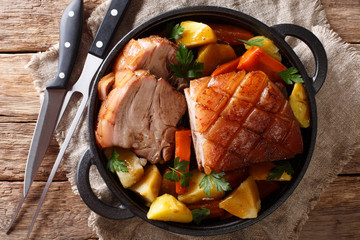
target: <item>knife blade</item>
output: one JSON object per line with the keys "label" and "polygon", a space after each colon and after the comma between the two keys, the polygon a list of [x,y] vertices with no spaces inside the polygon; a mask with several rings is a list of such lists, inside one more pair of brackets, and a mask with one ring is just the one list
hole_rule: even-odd
{"label": "knife blade", "polygon": [[77,55],[80,43],[82,30],[83,18],[83,0],[73,0],[63,12],[60,24],[59,39],[59,59],[58,68],[56,76],[46,87],[43,100],[34,132],[27,159],[24,181],[24,191],[17,207],[13,215],[6,233],[8,234],[21,207],[27,195],[46,152],[50,144],[62,105],[65,96],[67,91],[67,87]]}
{"label": "knife blade", "polygon": [[112,0],[93,42],[88,53],[83,70],[78,80],[74,85],[71,90],[68,91],[64,100],[59,120],[60,121],[71,98],[74,93],[79,93],[83,96],[75,116],[67,133],[65,139],[57,157],[41,196],[28,231],[27,238],[25,239],[29,239],[30,235],[43,202],[54,177],[58,167],[62,159],[68,145],[81,117],[88,101],[90,90],[92,86],[92,81],[95,74],[102,63],[111,41],[113,35],[124,15],[129,4],[130,0]]}

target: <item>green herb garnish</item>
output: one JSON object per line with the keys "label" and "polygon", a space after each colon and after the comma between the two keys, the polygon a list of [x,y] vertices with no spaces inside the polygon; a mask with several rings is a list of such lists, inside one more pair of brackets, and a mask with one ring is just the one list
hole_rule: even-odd
{"label": "green herb garnish", "polygon": [[107,164],[107,168],[113,173],[115,173],[115,171],[119,172],[120,171],[125,172],[129,172],[127,166],[126,167],[126,162],[123,160],[118,160],[119,154],[114,150],[113,149],[111,158],[108,160]]}
{"label": "green herb garnish", "polygon": [[192,51],[187,49],[185,45],[181,44],[180,45],[176,54],[176,59],[178,60],[178,64],[171,64],[171,67],[174,72],[175,77],[188,79],[191,78],[198,78],[202,76],[202,72],[204,68],[204,64],[200,63],[195,60],[194,59],[194,55]]}
{"label": "green herb garnish", "polygon": [[210,210],[206,208],[202,208],[198,209],[195,209],[191,210],[192,216],[193,216],[193,220],[196,224],[200,224],[202,220],[203,221],[209,214],[210,216]]}
{"label": "green herb garnish", "polygon": [[168,39],[181,39],[184,29],[185,28],[181,27],[179,23],[175,25],[174,22],[171,22],[166,25],[166,34]]}
{"label": "green herb garnish", "polygon": [[245,41],[246,40],[237,39],[237,40],[242,42],[250,46],[259,46],[257,47],[263,46],[262,40],[263,41],[264,39],[262,38],[256,38],[256,39]]}
{"label": "green herb garnish", "polygon": [[294,174],[294,170],[292,166],[289,162],[285,160],[280,160],[282,161],[274,161],[275,167],[272,168],[267,178],[268,181],[280,179],[284,172],[285,172],[290,175]]}
{"label": "green herb garnish", "polygon": [[205,175],[200,182],[199,186],[201,187],[199,188],[204,188],[204,192],[209,198],[210,196],[210,192],[213,187],[213,184],[211,183],[214,183],[216,190],[220,192],[232,190],[229,184],[227,179],[223,178],[222,177],[226,174],[223,172],[216,174],[213,172],[212,171],[209,175]]}
{"label": "green herb garnish", "polygon": [[181,162],[179,157],[176,157],[174,160],[174,168],[170,167],[169,167],[171,171],[166,173],[164,176],[165,179],[176,182],[180,182],[181,187],[185,187],[189,186],[189,178],[193,176],[193,174],[192,173],[187,171],[189,164],[189,162],[184,160],[182,161]]}
{"label": "green herb garnish", "polygon": [[300,74],[295,74],[299,72],[298,71],[296,68],[292,67],[289,68],[281,72],[277,73],[287,84],[292,85],[294,83],[302,83],[304,82]]}

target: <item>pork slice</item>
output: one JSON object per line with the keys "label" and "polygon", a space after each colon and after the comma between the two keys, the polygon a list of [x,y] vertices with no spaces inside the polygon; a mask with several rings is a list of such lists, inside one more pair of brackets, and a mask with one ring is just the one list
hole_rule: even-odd
{"label": "pork slice", "polygon": [[129,68],[134,71],[140,69],[145,69],[150,71],[155,76],[167,79],[171,76],[171,69],[170,64],[174,64],[177,62],[176,57],[177,48],[176,45],[165,38],[163,38],[154,35],[149,37],[136,40],[133,39],[128,42],[121,53],[118,57],[115,63],[114,68],[114,73],[124,68]]}
{"label": "pork slice", "polygon": [[168,161],[172,156],[174,145],[174,133],[178,122],[186,111],[186,102],[184,96],[173,88],[169,83],[162,78],[158,79],[147,71],[142,70],[134,71],[128,69],[124,69],[119,72],[115,81],[114,88],[102,103],[98,117],[98,122],[96,130],[96,139],[99,146],[103,148],[115,146],[126,148],[132,148],[136,154],[145,158],[152,163]]}
{"label": "pork slice", "polygon": [[190,83],[190,88],[184,90],[188,107],[194,145],[199,168],[204,170],[208,174],[212,171],[219,172],[232,170],[260,162],[281,160],[291,158],[304,150],[300,128],[285,97],[276,85],[268,79],[265,73],[258,71],[247,73],[240,71],[220,75],[215,77],[205,77]]}

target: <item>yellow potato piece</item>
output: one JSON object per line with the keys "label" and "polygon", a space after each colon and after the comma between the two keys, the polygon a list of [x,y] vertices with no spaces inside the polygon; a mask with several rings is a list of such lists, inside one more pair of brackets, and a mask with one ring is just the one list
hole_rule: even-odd
{"label": "yellow potato piece", "polygon": [[234,50],[233,49],[230,45],[213,43],[214,44],[210,44],[200,47],[198,51],[198,55],[197,62],[205,63],[204,64],[204,69],[202,73],[205,77],[205,75],[210,75],[216,68],[219,65],[234,59],[237,57]]}
{"label": "yellow potato piece", "polygon": [[185,204],[179,201],[173,196],[168,194],[165,194],[156,198],[151,205],[149,210],[147,214],[148,219],[164,221],[170,221],[175,222],[188,223],[192,221],[193,219],[191,212],[189,208],[187,208]]}
{"label": "yellow potato piece", "polygon": [[[250,176],[252,176],[254,180],[267,180],[268,174],[269,176],[270,170],[276,165],[271,162],[266,162],[262,163],[256,164],[250,166],[249,168],[249,172]],[[284,172],[280,178],[275,180],[276,181],[290,181],[292,177],[292,176]]]}
{"label": "yellow potato piece", "polygon": [[210,192],[210,197],[207,196],[204,192],[203,188],[200,188],[199,184],[202,179],[205,175],[205,173],[198,171],[200,170],[195,169],[191,171],[193,175],[189,180],[189,185],[188,189],[186,193],[181,195],[178,195],[178,200],[182,202],[187,204],[194,203],[198,202],[205,198],[209,198],[218,199],[222,198],[225,194],[225,192],[221,192],[217,191],[215,186],[213,183],[213,187]]}
{"label": "yellow potato piece", "polygon": [[291,94],[289,98],[289,103],[293,112],[295,117],[302,128],[306,128],[310,126],[310,109],[305,89],[304,88],[302,83],[295,83]]}
{"label": "yellow potato piece", "polygon": [[176,42],[184,44],[185,46],[189,48],[196,47],[207,44],[211,43],[215,43],[217,40],[217,38],[214,32],[209,26],[205,24],[200,22],[190,21],[184,21],[180,23],[180,26],[184,28],[183,34],[181,39],[177,39]]}
{"label": "yellow potato piece", "polygon": [[117,148],[108,148],[104,149],[104,153],[107,158],[110,159],[112,155],[112,151],[115,150],[119,155],[118,159],[120,160],[124,160],[128,169],[128,172],[116,171],[116,173],[121,183],[124,188],[128,188],[132,186],[137,182],[140,180],[144,173],[144,171],[143,167],[140,163],[140,159],[136,156],[136,154],[129,150],[116,147]]}
{"label": "yellow potato piece", "polygon": [[[264,39],[261,41],[262,45],[263,46],[257,46],[260,48],[266,53],[278,61],[281,62],[282,58],[281,57],[281,53],[280,55],[279,50],[273,42],[273,41],[263,36],[256,36],[248,40],[249,41],[259,39]],[[245,48],[248,49],[249,49],[253,46],[245,44]]]}
{"label": "yellow potato piece", "polygon": [[240,218],[248,219],[249,218],[256,218],[260,209],[261,205],[261,201],[259,196],[259,192],[256,184],[253,178],[250,175],[245,181],[240,184],[241,185],[222,201],[219,203],[219,207],[236,216]]}
{"label": "yellow potato piece", "polygon": [[160,190],[162,178],[160,173],[156,165],[148,165],[145,169],[145,171],[143,177],[133,186],[130,189],[139,195],[148,203],[149,203],[153,202],[158,195]]}

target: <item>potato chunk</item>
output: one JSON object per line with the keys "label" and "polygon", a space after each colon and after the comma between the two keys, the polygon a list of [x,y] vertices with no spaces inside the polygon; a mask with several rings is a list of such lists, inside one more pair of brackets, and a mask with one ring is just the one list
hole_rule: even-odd
{"label": "potato chunk", "polygon": [[180,23],[180,26],[184,28],[183,34],[181,39],[177,39],[176,42],[184,44],[185,46],[189,48],[196,47],[207,44],[211,43],[215,43],[217,40],[216,34],[214,32],[209,26],[203,23],[192,21],[184,21]]}
{"label": "potato chunk", "polygon": [[147,214],[147,218],[154,220],[167,221],[187,223],[191,222],[193,219],[192,214],[189,208],[183,203],[179,201],[173,196],[168,194],[165,194],[156,198],[151,205],[149,210]]}
{"label": "potato chunk", "polygon": [[144,176],[133,186],[130,189],[142,197],[146,202],[146,203],[150,203],[153,202],[158,195],[160,190],[162,178],[160,173],[156,165],[148,165],[145,169]]}
{"label": "potato chunk", "polygon": [[121,183],[124,188],[128,188],[132,186],[137,182],[140,180],[144,173],[144,170],[142,165],[141,164],[141,159],[136,156],[136,154],[129,150],[117,147],[115,148],[108,148],[104,149],[104,153],[108,160],[112,155],[112,151],[115,150],[119,155],[118,159],[120,160],[124,160],[128,169],[128,172],[116,171],[116,173]]}
{"label": "potato chunk", "polygon": [[253,178],[250,175],[245,181],[240,184],[241,185],[222,201],[219,203],[219,207],[236,216],[240,218],[248,219],[249,218],[256,218],[260,209],[261,205],[261,201],[259,196],[259,192],[256,184]]}
{"label": "potato chunk", "polygon": [[[281,62],[282,58],[281,57],[281,53],[280,55],[279,50],[273,42],[269,39],[263,36],[256,36],[254,37],[249,39],[248,41],[257,40],[261,40],[261,42],[262,46],[259,46],[263,51],[278,61]],[[252,46],[245,44],[245,48],[249,50]]]}
{"label": "potato chunk", "polygon": [[[267,179],[272,168],[275,167],[275,164],[271,162],[262,162],[264,163],[255,164],[250,166],[249,168],[249,172],[250,176],[252,176],[254,180],[267,180]],[[276,181],[290,181],[292,177],[292,176],[285,172],[283,172],[283,173],[279,179],[276,179]]]}
{"label": "potato chunk", "polygon": [[310,109],[305,89],[302,83],[295,83],[291,94],[289,98],[289,103],[293,112],[295,117],[302,128],[306,128],[310,126]]}
{"label": "potato chunk", "polygon": [[193,174],[189,181],[189,186],[187,192],[181,195],[178,195],[178,199],[182,202],[187,204],[194,203],[201,201],[203,199],[207,199],[209,198],[214,199],[218,199],[222,198],[225,194],[225,192],[221,192],[217,191],[215,186],[213,183],[213,187],[210,192],[210,197],[207,196],[204,192],[203,188],[199,187],[200,182],[205,175],[206,174],[196,169],[191,171]]}
{"label": "potato chunk", "polygon": [[203,72],[202,72],[204,76],[212,73],[218,65],[222,64],[226,62],[234,59],[237,57],[234,50],[233,49],[230,45],[225,44],[221,44],[213,43],[215,44],[210,44],[200,47],[198,51],[198,55],[197,62],[205,63],[204,64],[204,68]]}

